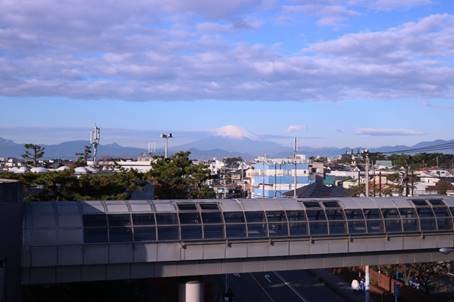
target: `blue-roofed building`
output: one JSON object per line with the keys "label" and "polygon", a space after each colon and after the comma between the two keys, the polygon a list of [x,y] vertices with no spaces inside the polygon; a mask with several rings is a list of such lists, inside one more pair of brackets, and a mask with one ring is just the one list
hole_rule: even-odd
{"label": "blue-roofed building", "polygon": [[304,155],[297,155],[296,159],[290,158],[283,158],[271,159],[262,157],[256,158],[256,164],[253,165],[254,169],[252,176],[252,198],[266,198],[285,197],[284,193],[294,189],[295,185],[295,168],[296,170],[296,188],[299,188],[314,182],[316,177],[310,173],[309,164]]}

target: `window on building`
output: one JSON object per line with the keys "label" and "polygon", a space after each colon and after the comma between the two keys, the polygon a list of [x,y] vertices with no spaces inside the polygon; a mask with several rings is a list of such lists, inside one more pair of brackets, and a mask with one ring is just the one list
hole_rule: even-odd
{"label": "window on building", "polygon": [[264,223],[248,223],[247,225],[248,233],[248,237],[251,238],[256,238],[267,237],[268,235],[267,229],[267,225]]}
{"label": "window on building", "polygon": [[302,236],[307,236],[308,234],[308,230],[307,223],[303,222],[305,223],[290,223],[289,226],[290,235],[295,237]]}
{"label": "window on building", "polygon": [[445,206],[445,205],[441,199],[430,199],[428,200],[431,205],[434,206]]}
{"label": "window on building", "polygon": [[180,212],[179,215],[180,223],[183,224],[199,224],[201,223],[200,214],[197,212]]}
{"label": "window on building", "polygon": [[366,228],[365,223],[364,221],[356,220],[351,220],[353,221],[348,221],[348,225],[349,233],[352,234],[357,234],[366,233]]}
{"label": "window on building", "polygon": [[165,225],[178,224],[177,216],[176,213],[157,213],[156,216],[157,224],[160,225]]}
{"label": "window on building", "polygon": [[223,212],[225,222],[228,223],[237,223],[244,222],[245,220],[243,212]]}
{"label": "window on building", "polygon": [[270,223],[268,224],[269,232],[269,236],[272,237],[287,237],[288,235],[288,224],[286,223]]}
{"label": "window on building", "polygon": [[267,211],[266,214],[268,222],[287,222],[287,219],[284,211]]}
{"label": "window on building", "polygon": [[186,202],[188,203],[177,203],[177,206],[180,211],[191,210],[197,210],[196,204],[194,203]]}
{"label": "window on building", "polygon": [[204,224],[213,223],[220,223],[224,222],[222,220],[221,212],[202,212],[202,220]]}
{"label": "window on building", "polygon": [[325,207],[326,208],[340,208],[338,201],[324,201],[323,204]]}
{"label": "window on building", "polygon": [[344,211],[348,220],[353,220],[364,219],[363,213],[361,209],[348,209]]}
{"label": "window on building", "polygon": [[181,228],[181,239],[184,240],[191,240],[202,239],[202,227],[199,225],[182,225]]}
{"label": "window on building", "polygon": [[83,216],[83,222],[84,230],[83,228],[84,240],[85,243],[104,243],[108,242],[107,216],[104,214],[87,214]]}
{"label": "window on building", "polygon": [[200,208],[203,210],[219,210],[219,207],[217,203],[199,203]]}
{"label": "window on building", "polygon": [[179,240],[179,227],[177,226],[158,226],[158,240],[161,241],[166,241]]}
{"label": "window on building", "polygon": [[140,242],[147,241],[155,241],[156,239],[156,228],[154,227],[135,227],[134,230],[134,241]]}
{"label": "window on building", "polygon": [[301,210],[302,211],[286,211],[286,214],[289,221],[306,221],[306,218],[305,211]]}
{"label": "window on building", "polygon": [[246,238],[246,229],[244,224],[226,224],[226,234],[227,238],[232,239],[242,238]]}
{"label": "window on building", "polygon": [[380,210],[378,209],[363,209],[364,215],[367,220],[372,219],[381,219],[382,215],[381,217]]}
{"label": "window on building", "polygon": [[83,223],[84,227],[106,227],[107,225],[107,218],[105,214],[85,214],[87,215],[83,215]]}
{"label": "window on building", "polygon": [[131,218],[129,214],[110,214],[109,213],[108,218],[109,227],[122,227],[131,226],[131,222],[130,218]]}
{"label": "window on building", "polygon": [[320,202],[310,201],[306,201],[308,202],[303,202],[304,206],[307,208],[319,208],[321,207],[319,203]]}
{"label": "window on building", "polygon": [[130,227],[109,227],[109,241],[112,242],[128,242],[132,241],[132,228]]}
{"label": "window on building", "polygon": [[247,222],[249,223],[252,222],[265,222],[265,213],[262,211],[255,211],[251,212],[245,212]]}
{"label": "window on building", "polygon": [[337,235],[346,234],[346,225],[345,221],[329,221],[329,233],[333,235]]}
{"label": "window on building", "polygon": [[326,216],[325,215],[324,210],[307,210],[306,213],[309,221],[326,220]]}
{"label": "window on building", "polygon": [[424,206],[428,206],[427,202],[425,200],[421,199],[413,199],[411,200],[414,205],[418,207]]}
{"label": "window on building", "polygon": [[309,224],[311,237],[312,236],[323,235],[327,235],[328,233],[327,223],[325,222],[310,222]]}
{"label": "window on building", "polygon": [[367,221],[367,232],[372,234],[383,233],[384,233],[384,228],[383,221],[378,219],[370,219],[368,220]]}
{"label": "window on building", "polygon": [[207,239],[223,239],[225,238],[224,233],[224,225],[220,224],[216,225],[205,225],[203,226],[204,230],[204,238]]}
{"label": "window on building", "polygon": [[155,218],[153,213],[143,213],[138,214],[132,214],[132,217],[134,226],[153,225],[155,225]]}

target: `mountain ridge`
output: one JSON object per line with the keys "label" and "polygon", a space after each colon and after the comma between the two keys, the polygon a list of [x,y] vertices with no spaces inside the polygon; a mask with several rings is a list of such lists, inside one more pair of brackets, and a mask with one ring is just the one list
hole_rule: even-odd
{"label": "mountain ridge", "polygon": [[[168,150],[170,154],[180,151],[191,151],[191,158],[200,159],[220,158],[227,157],[240,156],[246,159],[252,159],[258,156],[265,155],[269,157],[287,157],[293,155],[293,149],[273,142],[261,140],[255,140],[248,138],[236,138],[216,136],[209,137],[200,139],[191,143],[173,147]],[[45,158],[48,159],[52,158],[75,159],[75,154],[83,151],[85,145],[90,143],[86,140],[75,140],[54,144],[43,145],[45,149]],[[104,145],[100,144],[98,152],[99,158],[108,156],[124,158],[133,158],[148,151],[142,148],[123,146],[117,143],[110,143]],[[299,151],[308,156],[323,156],[334,157],[345,153],[351,150],[365,149],[362,147],[318,147],[302,146]],[[410,146],[400,145],[369,148],[370,152],[390,152],[405,149],[419,148],[446,143],[454,143],[454,140],[443,140],[439,139],[432,141],[424,141]],[[21,157],[24,151],[24,145],[16,143],[12,140],[0,137],[0,157]],[[454,148],[442,151],[444,153],[454,154]],[[158,149],[159,153],[162,153],[162,149]]]}

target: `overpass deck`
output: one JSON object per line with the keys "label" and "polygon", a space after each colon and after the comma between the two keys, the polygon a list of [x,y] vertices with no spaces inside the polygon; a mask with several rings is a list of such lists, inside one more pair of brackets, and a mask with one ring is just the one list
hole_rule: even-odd
{"label": "overpass deck", "polygon": [[347,198],[325,199],[197,200],[115,201],[69,202],[33,202],[26,205],[24,224],[23,261],[23,283],[38,283],[213,274],[232,272],[245,272],[330,267],[354,265],[436,261],[450,259],[451,255],[443,255],[437,252],[440,247],[454,247],[454,198],[444,197],[425,198]]}

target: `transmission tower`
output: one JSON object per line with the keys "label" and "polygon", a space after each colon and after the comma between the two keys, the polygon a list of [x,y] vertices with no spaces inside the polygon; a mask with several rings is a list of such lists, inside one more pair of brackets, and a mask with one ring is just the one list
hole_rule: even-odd
{"label": "transmission tower", "polygon": [[100,132],[100,128],[95,125],[95,127],[91,130],[90,137],[90,144],[92,145],[93,153],[93,162],[94,166],[97,166],[97,156],[98,146],[100,142],[101,135]]}

